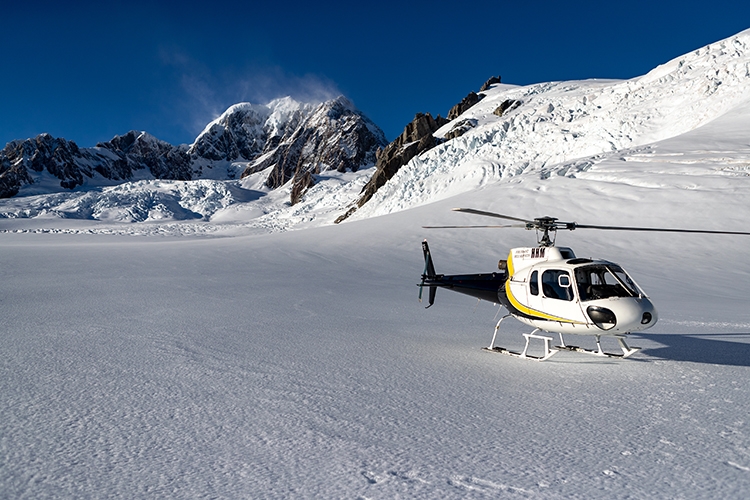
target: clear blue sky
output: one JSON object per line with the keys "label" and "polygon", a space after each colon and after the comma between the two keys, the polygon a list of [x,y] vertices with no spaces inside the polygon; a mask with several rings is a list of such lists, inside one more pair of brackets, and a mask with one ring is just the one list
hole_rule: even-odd
{"label": "clear blue sky", "polygon": [[134,0],[117,2],[3,2],[0,32],[0,148],[10,140],[27,138],[45,132],[89,147],[132,129],[145,130],[173,144],[190,143],[205,124],[233,103],[244,101],[264,103],[287,94],[300,99],[344,94],[385,131],[388,140],[394,139],[418,111],[446,115],[448,109],[492,75],[502,75],[504,83],[527,84],[546,81],[594,78],[631,78],[682,54],[750,28],[750,3],[733,0],[691,1],[634,0],[622,2],[544,0],[467,2],[381,0],[374,2],[222,1],[183,2]]}

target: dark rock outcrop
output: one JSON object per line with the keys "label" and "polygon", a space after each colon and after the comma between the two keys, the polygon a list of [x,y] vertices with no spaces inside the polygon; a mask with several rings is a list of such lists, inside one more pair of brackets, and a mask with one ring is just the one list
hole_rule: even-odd
{"label": "dark rock outcrop", "polygon": [[439,116],[435,119],[429,114],[418,113],[412,121],[406,127],[400,136],[382,150],[378,152],[375,172],[366,185],[362,189],[361,196],[354,207],[337,219],[336,223],[343,221],[359,207],[365,204],[374,194],[382,186],[404,165],[417,155],[437,145],[437,141],[434,136],[434,132],[449,121]]}
{"label": "dark rock outcrop", "polygon": [[489,89],[492,85],[499,83],[501,83],[501,78],[502,77],[498,76],[497,77],[493,76],[484,83],[480,89],[480,92],[484,92],[484,91]]}
{"label": "dark rock outcrop", "polygon": [[24,165],[15,164],[8,157],[0,156],[0,198],[8,198],[16,195],[22,185],[31,184],[33,181],[28,171]]}
{"label": "dark rock outcrop", "polygon": [[[336,219],[334,223],[339,223],[345,220],[372,198],[376,191],[395,175],[397,171],[414,157],[436,146],[440,140],[435,138],[433,134],[442,126],[458,117],[485,97],[471,91],[463,100],[451,108],[446,119],[439,116],[434,120],[430,114],[418,113],[412,122],[407,125],[403,133],[383,150],[378,153],[375,172],[368,182],[363,188],[361,196],[354,206],[349,207],[348,211]],[[477,125],[477,119],[465,119],[455,124],[448,133],[444,134],[443,141],[458,137]],[[487,90],[492,85],[500,82],[500,77],[493,76],[482,85],[480,92]]]}
{"label": "dark rock outcrop", "polygon": [[455,119],[471,107],[478,103],[484,96],[478,94],[474,92],[470,92],[464,99],[453,107],[448,113],[448,121]]}
{"label": "dark rock outcrop", "polygon": [[293,206],[300,201],[307,190],[315,184],[315,183],[312,171],[308,170],[300,174],[295,176],[291,192],[291,197],[290,201]]}
{"label": "dark rock outcrop", "polygon": [[449,132],[444,135],[445,140],[449,140],[461,136],[469,130],[475,127],[478,123],[476,119],[465,119],[461,120],[454,125]]}
{"label": "dark rock outcrop", "polygon": [[514,99],[509,99],[502,102],[492,113],[498,116],[502,116],[507,111],[512,110],[516,108],[521,105],[521,101],[513,100]]}

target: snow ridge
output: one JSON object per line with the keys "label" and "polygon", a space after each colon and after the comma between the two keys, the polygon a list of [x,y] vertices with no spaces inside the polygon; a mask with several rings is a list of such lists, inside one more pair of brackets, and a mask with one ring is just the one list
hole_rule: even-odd
{"label": "snow ridge", "polygon": [[[541,172],[553,166],[577,159],[644,145],[676,136],[697,128],[750,100],[750,88],[746,85],[750,71],[750,30],[682,56],[656,68],[644,76],[624,81],[605,81],[551,82],[522,87],[496,86],[484,92],[486,97],[455,120],[476,120],[477,126],[466,133],[423,154],[401,169],[352,219],[360,219],[386,214],[424,204],[478,188],[501,179],[532,171]],[[507,100],[519,101],[521,105],[500,117],[492,113]],[[452,122],[434,134],[440,138],[451,129]]]}

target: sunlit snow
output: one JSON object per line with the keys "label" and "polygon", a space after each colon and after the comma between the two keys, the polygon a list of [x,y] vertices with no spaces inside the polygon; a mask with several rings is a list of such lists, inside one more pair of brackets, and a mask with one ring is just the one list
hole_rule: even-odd
{"label": "sunlit snow", "polygon": [[[543,364],[486,352],[499,311],[495,305],[440,289],[430,310],[416,300],[423,265],[420,242],[428,237],[438,273],[492,272],[511,247],[534,245],[535,234],[519,229],[422,229],[423,225],[481,224],[494,222],[449,210],[459,205],[526,218],[548,215],[583,224],[628,225],[750,231],[750,86],[750,31],[680,57],[633,81],[552,82],[528,87],[496,86],[464,116],[477,120],[476,128],[414,159],[350,220],[336,226],[331,222],[356,200],[369,172],[322,176],[300,204],[288,207],[288,190],[264,190],[260,173],[240,181],[142,181],[87,191],[15,198],[0,201],[0,333],[0,493],[9,498],[151,497],[272,498],[740,498],[750,494],[750,308],[749,237],[577,230],[557,234],[558,241],[582,256],[607,258],[626,267],[659,309],[659,324],[627,341],[643,349],[625,361],[562,351]],[[515,322],[504,327],[496,343],[520,350],[527,327]],[[500,118],[491,113],[507,98],[523,103]]]}

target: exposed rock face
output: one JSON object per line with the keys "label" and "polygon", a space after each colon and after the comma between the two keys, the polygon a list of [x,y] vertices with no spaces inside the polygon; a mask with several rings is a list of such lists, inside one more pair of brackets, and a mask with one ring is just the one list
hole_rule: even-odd
{"label": "exposed rock face", "polygon": [[285,184],[290,180],[294,180],[292,201],[293,205],[314,182],[313,175],[329,170],[346,171],[356,171],[362,166],[375,163],[376,150],[388,144],[383,133],[368,119],[353,107],[353,105],[343,96],[317,106],[293,128],[289,128],[268,140],[262,156],[249,164],[243,173],[243,177],[272,167],[265,182],[268,187],[277,188]]}
{"label": "exposed rock face", "polygon": [[489,89],[492,85],[499,83],[501,83],[501,78],[502,77],[498,76],[497,77],[493,76],[484,83],[480,89],[480,92],[482,92]]}
{"label": "exposed rock face", "polygon": [[42,134],[32,139],[9,142],[0,153],[0,197],[15,196],[23,185],[34,183],[33,176],[45,171],[60,180],[60,188],[73,189],[98,174],[107,180],[124,181],[132,178],[136,171],[147,169],[154,178],[185,180],[191,178],[190,161],[183,148],[173,146],[143,132],[132,131],[122,136],[116,136],[110,141],[98,144],[92,148],[79,148],[75,142]]}
{"label": "exposed rock face", "polygon": [[114,180],[126,180],[131,178],[137,170],[147,169],[155,179],[188,180],[192,178],[190,158],[185,147],[176,147],[164,141],[158,139],[145,132],[131,131],[121,136],[116,136],[108,142],[98,143],[95,149],[108,150],[117,157],[111,165],[103,165],[96,170],[106,178]]}
{"label": "exposed rock face", "polygon": [[276,147],[283,137],[294,131],[305,117],[314,109],[313,105],[301,103],[287,97],[273,101],[267,105],[244,103],[233,105],[218,118],[209,124],[190,147],[188,153],[195,158],[201,158],[213,161],[251,161]]}
{"label": "exposed rock face", "polygon": [[471,107],[479,102],[484,96],[478,94],[474,92],[470,92],[462,101],[457,104],[449,111],[448,116],[448,121],[455,119]]}
{"label": "exposed rock face", "polygon": [[[33,181],[26,166],[21,162],[16,161],[16,155],[9,157],[5,155],[0,155],[0,197],[5,198],[15,196],[18,192],[21,186],[25,184],[31,184]],[[9,143],[6,149],[13,143]]]}
{"label": "exposed rock face", "polygon": [[472,128],[476,127],[477,123],[478,123],[476,119],[465,119],[461,120],[454,125],[449,132],[444,135],[445,140],[449,140],[462,135]]}
{"label": "exposed rock face", "polygon": [[312,172],[309,170],[301,174],[295,176],[291,193],[291,204],[294,205],[300,201],[307,190],[315,184]]}
{"label": "exposed rock face", "polygon": [[[446,119],[439,116],[434,120],[430,114],[418,113],[412,122],[407,125],[403,133],[383,150],[378,153],[375,172],[362,191],[362,195],[355,205],[351,207],[348,211],[336,219],[336,223],[341,223],[372,198],[376,191],[392,178],[399,169],[417,155],[436,146],[441,140],[435,138],[433,134],[441,127],[458,117],[481,100],[485,96],[471,91],[463,100],[451,108]],[[448,133],[442,139],[447,140],[460,136],[478,124],[476,119],[465,119],[455,124]],[[500,76],[490,78],[482,87],[480,92],[486,90],[492,85],[500,82]]]}
{"label": "exposed rock face", "polygon": [[[34,138],[21,141],[15,141],[8,143],[0,153],[0,165],[4,168],[6,164],[13,167],[9,172],[8,181],[12,178],[24,181],[30,181],[32,177],[32,172],[41,172],[45,169],[60,180],[61,187],[71,189],[83,182],[83,175],[92,172],[101,161],[96,155],[86,151],[81,151],[74,142],[54,138],[48,134],[42,134]],[[11,185],[6,187],[4,191],[17,193],[21,185]],[[7,173],[3,171],[0,175],[5,180]],[[79,164],[85,165],[83,171],[79,168]]]}
{"label": "exposed rock face", "polygon": [[306,190],[314,184],[314,175],[326,170],[355,171],[363,166],[374,164],[376,151],[387,143],[382,131],[342,96],[318,105],[300,103],[290,98],[277,99],[266,105],[243,103],[232,106],[220,117],[209,124],[191,146],[173,146],[144,132],[132,131],[90,148],[79,148],[74,142],[44,134],[32,139],[10,142],[0,153],[0,197],[16,196],[22,186],[35,183],[34,178],[45,171],[59,180],[61,189],[72,189],[97,176],[112,181],[128,181],[138,172],[146,170],[152,178],[179,180],[206,178],[231,179],[233,170],[225,167],[236,161],[246,165],[243,176],[271,167],[265,184],[275,189],[294,179],[292,202],[299,201]]}
{"label": "exposed rock face", "polygon": [[498,116],[502,116],[506,111],[512,110],[516,108],[521,105],[521,101],[509,99],[502,102],[492,113]]}
{"label": "exposed rock face", "polygon": [[379,188],[383,185],[404,165],[417,155],[437,145],[437,141],[433,135],[436,130],[449,121],[439,116],[435,119],[429,114],[418,113],[412,121],[406,127],[400,136],[382,150],[378,152],[375,172],[363,189],[362,194],[356,205],[345,214],[337,219],[337,223],[343,221],[358,208],[368,201]]}

